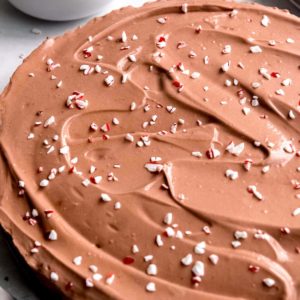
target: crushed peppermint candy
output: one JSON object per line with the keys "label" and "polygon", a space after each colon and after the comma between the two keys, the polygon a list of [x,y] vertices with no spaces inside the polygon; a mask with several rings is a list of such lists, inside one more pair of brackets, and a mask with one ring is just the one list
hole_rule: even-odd
{"label": "crushed peppermint candy", "polygon": [[199,243],[194,247],[194,252],[197,254],[204,254],[206,249],[206,243],[207,242],[203,241]]}
{"label": "crushed peppermint candy", "polygon": [[90,265],[89,268],[90,271],[94,273],[96,273],[98,271],[98,267],[94,265]]}
{"label": "crushed peppermint candy", "polygon": [[39,186],[42,187],[47,187],[49,184],[49,180],[45,179],[44,179],[40,181]]}
{"label": "crushed peppermint candy", "polygon": [[138,246],[135,244],[133,245],[131,250],[133,254],[139,253],[139,251],[140,251]]}
{"label": "crushed peppermint candy", "polygon": [[192,79],[196,79],[200,78],[200,74],[201,76],[200,72],[192,72],[190,76]]}
{"label": "crushed peppermint candy", "polygon": [[188,4],[187,3],[183,3],[181,6],[181,10],[183,13],[187,13],[188,11]]}
{"label": "crushed peppermint candy", "polygon": [[251,111],[252,110],[248,107],[243,107],[242,110],[243,114],[247,116]]}
{"label": "crushed peppermint candy", "polygon": [[137,104],[134,102],[133,101],[130,105],[130,111],[134,111],[137,107]]}
{"label": "crushed peppermint candy", "polygon": [[23,180],[19,180],[18,183],[18,187],[21,188],[25,188],[25,182]]}
{"label": "crushed peppermint candy", "polygon": [[137,62],[137,58],[136,58],[135,54],[131,54],[128,56],[128,60],[131,62]]}
{"label": "crushed peppermint candy", "polygon": [[210,262],[214,265],[217,265],[219,261],[219,256],[215,254],[211,254],[210,256],[209,254],[209,258]]}
{"label": "crushed peppermint candy", "polygon": [[112,285],[115,279],[115,274],[111,274],[107,276],[105,282],[107,283],[105,284]]}
{"label": "crushed peppermint candy", "polygon": [[241,143],[237,145],[236,146],[234,142],[230,142],[226,148],[227,151],[231,154],[235,156],[238,156],[244,151],[245,145],[244,143]]}
{"label": "crushed peppermint candy", "polygon": [[282,148],[285,152],[289,154],[292,154],[296,151],[295,150],[294,146],[291,141],[284,141],[282,144]]}
{"label": "crushed peppermint candy", "polygon": [[90,178],[90,182],[94,184],[99,184],[102,180],[102,176],[91,176]]}
{"label": "crushed peppermint candy", "polygon": [[228,61],[221,66],[221,70],[226,73],[227,72],[229,71],[231,65],[231,61]]}
{"label": "crushed peppermint candy", "polygon": [[232,52],[232,48],[231,45],[225,45],[222,51],[222,54],[230,54]]}
{"label": "crushed peppermint candy", "polygon": [[270,20],[268,16],[267,15],[263,15],[262,19],[261,20],[261,25],[264,27],[268,27],[270,23]]}
{"label": "crushed peppermint candy", "polygon": [[90,288],[94,287],[94,284],[91,278],[87,278],[85,281],[85,286],[89,288]]}
{"label": "crushed peppermint candy", "polygon": [[48,239],[52,241],[56,241],[58,239],[58,235],[56,231],[55,230],[51,230],[48,236]]}
{"label": "crushed peppermint candy", "polygon": [[[53,71],[61,65],[48,57],[44,58],[42,67],[51,90],[53,100],[61,100],[54,112],[51,105],[40,103],[42,111],[35,112],[35,119],[23,130],[25,142],[31,147],[35,141],[41,145],[41,153],[50,161],[37,160],[42,164],[34,167],[37,178],[36,187],[38,193],[51,192],[40,188],[61,183],[67,176],[78,184],[77,189],[86,193],[99,190],[97,211],[102,209],[107,223],[109,217],[124,218],[129,206],[125,198],[116,199],[119,187],[132,190],[131,184],[141,187],[141,182],[151,197],[152,188],[165,197],[171,197],[181,205],[194,205],[196,189],[222,191],[224,184],[227,200],[231,197],[232,189],[236,187],[236,197],[251,194],[244,201],[251,210],[256,209],[263,214],[271,213],[272,199],[262,202],[270,193],[271,188],[266,186],[281,172],[272,162],[272,156],[291,162],[290,176],[299,176],[300,163],[295,161],[300,158],[299,139],[293,133],[300,114],[300,102],[293,70],[300,67],[286,64],[284,58],[270,54],[282,51],[296,52],[291,44],[298,43],[295,29],[282,38],[276,30],[276,18],[264,15],[268,10],[261,11],[253,18],[250,11],[229,10],[218,20],[220,13],[213,11],[212,18],[195,20],[199,6],[186,3],[176,4],[178,21],[188,22],[181,34],[173,35],[173,13],[169,16],[167,10],[152,16],[152,40],[147,42],[148,53],[144,53],[144,38],[133,33],[134,26],[125,26],[91,45],[96,36],[84,36],[85,46],[79,48],[79,60],[71,66],[78,81],[74,90],[71,85],[70,76],[62,77],[66,69]],[[210,279],[220,272],[218,264],[228,264],[228,259],[221,263],[214,240],[214,229],[218,237],[218,228],[204,219],[197,225],[187,222],[181,212],[170,205],[165,205],[154,217],[158,225],[151,237],[149,246],[145,244],[137,231],[124,233],[128,240],[123,251],[118,256],[118,261],[131,272],[142,264],[144,292],[154,293],[161,282],[157,275],[166,271],[161,269],[161,258],[170,254],[178,268],[190,277],[194,289],[202,283],[207,265]],[[102,279],[104,284],[111,285],[117,277],[121,279],[122,273],[98,273],[98,269],[90,252],[83,252],[87,257],[72,253],[69,258],[70,265],[81,266],[85,274],[80,285],[92,288]],[[45,240],[54,241],[58,239],[58,233],[53,228],[58,228],[61,240],[63,227],[52,227],[59,219],[59,212],[46,205],[28,209],[22,213],[23,220],[35,229],[43,222],[47,222]],[[271,241],[271,235],[249,227],[240,226],[236,223],[224,245],[234,255],[243,255],[244,250],[232,250],[258,242],[252,238]],[[290,220],[278,226],[277,235],[282,239],[293,241],[290,226],[300,214],[300,205],[290,203],[287,213]],[[206,41],[206,35],[218,27],[230,29],[234,33],[240,17],[250,26],[238,39],[229,33],[221,39],[215,33]],[[247,262],[244,276],[261,271],[256,279],[263,285],[270,288],[277,285],[275,280],[266,276],[262,266],[251,265]],[[70,132],[79,141],[73,146],[68,146],[58,125],[63,125],[62,113],[75,122]],[[198,177],[172,168],[174,160],[177,168],[178,163],[205,166]],[[290,200],[295,202],[300,199],[300,182],[290,178]],[[27,253],[34,259],[43,251],[39,242],[30,242]],[[39,69],[26,70],[26,80],[33,85],[42,73]],[[201,174],[207,175],[205,168],[210,165],[219,170],[214,183],[204,184],[209,179],[214,179],[213,173],[208,172],[211,178],[201,178]],[[24,195],[31,190],[23,181],[17,179],[17,193]],[[93,81],[101,83],[96,88],[101,96],[90,98]],[[137,164],[141,174],[129,174],[130,168],[130,164]],[[59,281],[59,276],[48,265],[51,281]],[[237,134],[225,127],[242,129],[244,122],[248,129]],[[171,174],[173,170],[180,172],[178,184]],[[135,71],[142,67],[141,78],[137,78]],[[283,133],[279,130],[285,121],[287,125]],[[276,124],[276,113],[283,117]],[[218,79],[219,89],[212,88]],[[117,245],[118,240],[110,239],[110,243]],[[189,182],[185,187],[180,177]],[[274,110],[274,103],[279,105],[278,111]],[[193,194],[189,189],[190,184],[195,189]],[[268,159],[262,162],[261,158],[267,155]],[[117,65],[110,66],[117,59]],[[58,165],[66,159],[65,165]],[[99,270],[106,268],[99,264]],[[60,278],[63,285],[66,278]],[[135,86],[136,79],[139,87]]]}
{"label": "crushed peppermint candy", "polygon": [[145,262],[149,262],[149,261],[153,260],[154,256],[153,258],[153,255],[146,255],[145,257],[144,255],[144,260]]}
{"label": "crushed peppermint candy", "polygon": [[207,158],[212,159],[218,158],[221,154],[219,150],[213,147],[210,148],[210,149],[206,151],[206,154]]}
{"label": "crushed peppermint candy", "polygon": [[146,271],[148,275],[152,276],[156,276],[158,272],[157,267],[156,265],[152,263],[153,264],[151,264],[148,266]]}
{"label": "crushed peppermint candy", "polygon": [[77,266],[80,266],[82,262],[82,256],[78,256],[73,259],[73,264]]}
{"label": "crushed peppermint candy", "polygon": [[39,35],[43,32],[38,28],[32,28],[31,31],[33,34]]}
{"label": "crushed peppermint candy", "polygon": [[288,116],[291,120],[295,120],[296,118],[296,116],[293,110],[291,110],[288,112]]}
{"label": "crushed peppermint candy", "polygon": [[262,199],[263,201],[263,197],[262,194],[258,191],[256,186],[255,185],[251,185],[247,187],[247,191],[252,194],[253,194],[255,198],[261,201]]}
{"label": "crushed peppermint candy", "polygon": [[173,113],[176,111],[176,107],[170,105],[166,107],[166,110],[170,113],[172,114]]}
{"label": "crushed peppermint candy", "polygon": [[287,86],[285,87],[290,86],[292,85],[292,80],[289,78],[285,79],[281,82],[282,87],[283,86]]}
{"label": "crushed peppermint candy", "polygon": [[55,117],[53,116],[49,117],[44,123],[44,128],[46,128],[54,124],[55,122]]}
{"label": "crushed peppermint candy", "polygon": [[106,202],[110,202],[112,200],[110,196],[108,194],[104,193],[103,192],[100,196],[101,201]]}
{"label": "crushed peppermint candy", "polygon": [[243,239],[247,239],[248,237],[248,233],[245,231],[235,231],[234,234],[235,239],[238,240]]}
{"label": "crushed peppermint candy", "polygon": [[292,212],[292,216],[299,216],[300,214],[300,207],[293,210],[295,211]]}
{"label": "crushed peppermint candy", "polygon": [[286,42],[289,44],[294,44],[295,42],[295,40],[294,39],[289,37],[289,38],[286,39]]}
{"label": "crushed peppermint candy", "polygon": [[76,91],[75,91],[70,95],[69,95],[66,101],[66,106],[71,109],[75,107],[79,109],[83,109],[87,108],[89,103],[87,99],[84,99],[84,93]]}
{"label": "crushed peppermint candy", "polygon": [[270,278],[267,278],[263,279],[263,284],[268,287],[270,288],[274,286],[275,286],[276,283],[274,279]]}
{"label": "crushed peppermint candy", "polygon": [[148,283],[147,283],[146,287],[146,291],[149,292],[155,292],[156,290],[156,284],[154,282],[150,282]]}
{"label": "crushed peppermint candy", "polygon": [[113,85],[115,80],[114,81],[114,77],[112,75],[109,75],[104,79],[104,83],[107,84],[105,85],[109,87]]}
{"label": "crushed peppermint candy", "polygon": [[192,264],[193,262],[193,258],[192,254],[187,254],[186,256],[181,259],[181,263],[185,266],[188,266]]}
{"label": "crushed peppermint candy", "polygon": [[147,163],[146,165],[145,163],[145,168],[151,173],[158,173],[162,171],[164,167],[162,164],[152,163]]}
{"label": "crushed peppermint candy", "polygon": [[167,18],[165,17],[161,17],[157,19],[157,22],[160,24],[166,24],[167,20]]}
{"label": "crushed peppermint candy", "polygon": [[166,47],[167,45],[168,36],[166,35],[162,35],[158,37],[157,40],[156,44],[157,48],[162,49]]}
{"label": "crushed peppermint candy", "polygon": [[203,277],[205,274],[205,270],[204,263],[200,261],[196,261],[192,269],[193,274],[196,276]]}
{"label": "crushed peppermint candy", "polygon": [[68,145],[64,145],[66,146],[61,147],[59,151],[60,154],[65,155],[69,154],[69,149],[70,149]]}
{"label": "crushed peppermint candy", "polygon": [[233,9],[230,13],[229,16],[232,18],[238,15],[239,11],[237,9]]}
{"label": "crushed peppermint candy", "polygon": [[130,142],[134,142],[134,138],[132,134],[128,133],[125,135],[125,140]]}
{"label": "crushed peppermint candy", "polygon": [[275,94],[281,96],[285,96],[285,91],[283,89],[279,89],[275,91]]}
{"label": "crushed peppermint candy", "polygon": [[241,246],[241,242],[239,241],[235,241],[237,240],[233,241],[232,240],[231,244],[234,249],[239,248]]}
{"label": "crushed peppermint candy", "polygon": [[155,239],[156,243],[156,244],[158,247],[162,247],[164,245],[163,241],[161,237],[161,235],[157,235]]}
{"label": "crushed peppermint candy", "polygon": [[55,281],[59,281],[59,275],[55,272],[51,272],[50,274],[50,278],[51,280],[57,282]]}
{"label": "crushed peppermint candy", "polygon": [[173,220],[173,214],[169,212],[169,213],[166,214],[164,218],[164,223],[168,225],[171,225]]}
{"label": "crushed peppermint candy", "polygon": [[266,166],[263,166],[261,171],[263,175],[264,174],[265,174],[269,172],[270,170],[270,166],[268,165],[264,165]]}
{"label": "crushed peppermint candy", "polygon": [[89,46],[91,47],[86,48],[82,51],[84,56],[84,58],[92,57],[91,56],[94,49],[93,46]]}
{"label": "crushed peppermint candy", "polygon": [[227,169],[225,173],[225,176],[230,179],[233,180],[234,180],[238,179],[239,175],[237,171],[234,171],[230,169]]}
{"label": "crushed peppermint candy", "polygon": [[251,46],[250,48],[250,52],[255,54],[260,53],[262,53],[262,48],[260,46],[256,45],[255,46]]}
{"label": "crushed peppermint candy", "polygon": [[57,88],[60,88],[62,86],[63,82],[61,79],[56,85]]}
{"label": "crushed peppermint candy", "polygon": [[175,232],[173,228],[172,227],[168,227],[165,229],[165,233],[167,237],[174,237],[175,236]]}
{"label": "crushed peppermint candy", "polygon": [[92,73],[93,73],[94,69],[94,67],[92,67],[86,64],[82,64],[81,66],[80,64],[79,70],[83,72],[84,75],[88,75]]}
{"label": "crushed peppermint candy", "polygon": [[101,274],[97,273],[96,273],[92,275],[93,280],[96,281],[100,281],[103,277]]}
{"label": "crushed peppermint candy", "polygon": [[117,210],[121,209],[122,206],[120,202],[116,202],[114,206],[114,209]]}
{"label": "crushed peppermint candy", "polygon": [[192,156],[199,158],[203,157],[202,156],[202,153],[199,151],[193,151],[192,154]]}

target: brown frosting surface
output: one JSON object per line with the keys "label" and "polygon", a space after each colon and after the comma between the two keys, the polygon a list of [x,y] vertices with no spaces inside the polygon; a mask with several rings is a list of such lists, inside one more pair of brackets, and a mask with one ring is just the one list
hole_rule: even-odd
{"label": "brown frosting surface", "polygon": [[300,299],[300,151],[299,142],[300,82],[300,20],[287,12],[254,4],[237,4],[233,2],[200,0],[182,1],[170,0],[151,3],[138,9],[130,7],[93,20],[83,27],[54,39],[50,38],[31,54],[18,69],[0,99],[1,152],[0,161],[0,223],[11,234],[14,243],[29,265],[71,299],[290,299]]}

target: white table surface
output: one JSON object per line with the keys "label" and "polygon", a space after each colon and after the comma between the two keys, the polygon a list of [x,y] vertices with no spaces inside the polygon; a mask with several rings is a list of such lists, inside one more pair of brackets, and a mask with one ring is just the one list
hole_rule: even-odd
{"label": "white table surface", "polygon": [[[18,65],[22,63],[22,59],[25,57],[35,48],[48,36],[52,36],[59,35],[68,30],[84,23],[90,18],[69,22],[48,22],[29,17],[18,11],[14,8],[5,0],[0,0],[0,93],[7,84],[10,77]],[[8,291],[19,300],[38,300],[18,270],[18,266],[8,249],[6,243],[0,233],[0,285]],[[147,0],[117,0],[111,5],[106,7],[100,14],[104,14],[108,12],[112,9],[131,4],[134,5],[140,5]],[[292,12],[296,14],[297,10],[286,0],[261,0],[256,2],[288,9]],[[42,33],[38,34],[32,33],[33,28],[39,29]]]}

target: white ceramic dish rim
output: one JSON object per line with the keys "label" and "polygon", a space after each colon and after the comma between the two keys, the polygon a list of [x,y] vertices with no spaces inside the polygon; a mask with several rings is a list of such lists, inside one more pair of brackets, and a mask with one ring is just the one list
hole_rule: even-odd
{"label": "white ceramic dish rim", "polygon": [[108,6],[111,6],[113,2],[118,0],[8,0],[11,4],[21,11],[31,16],[41,19],[53,21],[67,21],[79,19],[87,17],[98,13],[103,10]]}

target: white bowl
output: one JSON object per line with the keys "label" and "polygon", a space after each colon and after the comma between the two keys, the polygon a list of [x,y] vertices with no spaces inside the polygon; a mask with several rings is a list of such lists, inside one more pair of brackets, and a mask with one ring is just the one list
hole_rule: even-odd
{"label": "white bowl", "polygon": [[10,3],[23,12],[32,16],[46,20],[61,21],[73,20],[83,18],[97,13],[103,10],[107,9],[107,7],[112,5],[115,0],[9,0]]}

